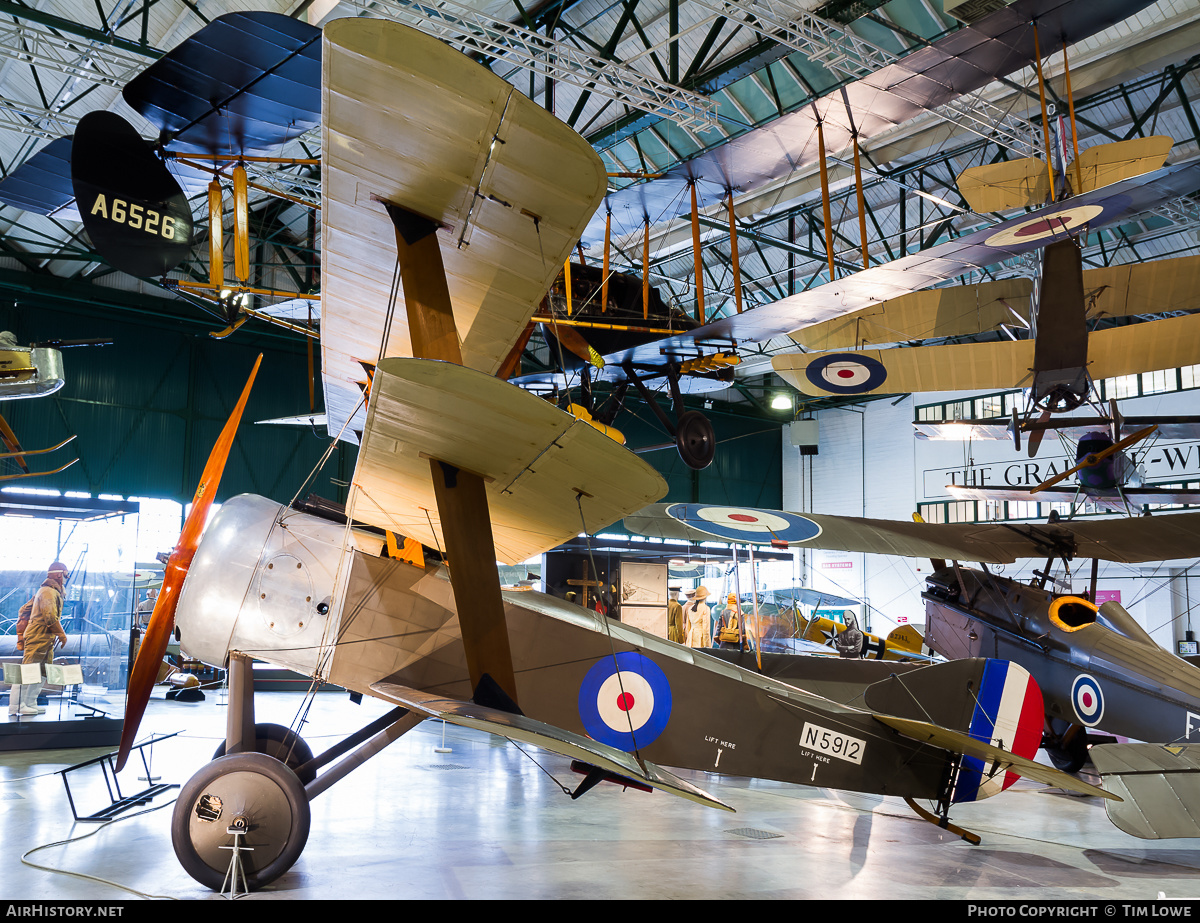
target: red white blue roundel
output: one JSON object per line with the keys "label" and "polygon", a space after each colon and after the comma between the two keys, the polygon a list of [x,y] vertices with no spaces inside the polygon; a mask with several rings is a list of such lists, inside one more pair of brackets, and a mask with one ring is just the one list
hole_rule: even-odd
{"label": "red white blue roundel", "polygon": [[1090,223],[1104,224],[1130,205],[1129,197],[1118,195],[1101,200],[1098,204],[1076,205],[1066,203],[1052,211],[1025,219],[1016,219],[1003,225],[984,242],[988,246],[1003,248],[1016,247],[1049,238],[1061,238],[1078,233],[1083,226]]}
{"label": "red white blue roundel", "polygon": [[773,541],[801,542],[820,535],[821,529],[815,522],[796,514],[780,511],[695,504],[672,504],[665,509],[668,516],[691,527],[727,541],[768,544]]}
{"label": "red white blue roundel", "polygon": [[879,388],[887,378],[886,368],[877,359],[862,353],[831,353],[808,364],[805,370],[805,375],[809,382],[822,390],[837,394],[856,394],[868,392]]}
{"label": "red white blue roundel", "polygon": [[1103,716],[1104,708],[1104,696],[1098,681],[1092,676],[1085,674],[1081,674],[1075,680],[1072,685],[1071,695],[1072,703],[1076,716],[1084,726],[1093,727],[1099,724]]}
{"label": "red white blue roundel", "polygon": [[662,734],[670,717],[672,706],[671,690],[666,675],[659,666],[639,652],[631,651],[604,657],[590,668],[581,685],[578,700],[579,713],[586,732],[592,739],[624,751],[632,751],[650,744]]}

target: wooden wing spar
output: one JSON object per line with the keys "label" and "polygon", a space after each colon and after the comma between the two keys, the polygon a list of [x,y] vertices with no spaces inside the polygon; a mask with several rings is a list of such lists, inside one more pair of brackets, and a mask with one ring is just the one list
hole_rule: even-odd
{"label": "wooden wing spar", "polygon": [[[323,73],[322,293],[321,350],[330,433],[337,434],[359,403],[360,360],[413,355],[402,292],[393,296],[397,233],[382,202],[391,202],[436,223],[464,366],[494,374],[540,303],[606,191],[605,166],[590,145],[569,127],[483,67],[464,66],[465,58],[431,36],[385,21],[345,19],[324,28]],[[362,417],[350,429],[362,430]]]}

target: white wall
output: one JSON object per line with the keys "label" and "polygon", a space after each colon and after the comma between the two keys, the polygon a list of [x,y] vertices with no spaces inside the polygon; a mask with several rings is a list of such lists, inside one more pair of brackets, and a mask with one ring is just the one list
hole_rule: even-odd
{"label": "white wall", "polygon": [[[819,453],[815,456],[802,457],[789,445],[784,448],[784,498],[790,510],[879,519],[909,519],[916,509],[914,495],[915,450],[912,426],[913,400],[909,396],[896,403],[881,400],[853,408],[822,411],[819,415]],[[806,552],[806,576],[811,587],[861,598],[871,605],[870,624],[873,632],[885,634],[902,621],[924,622],[919,593],[924,581],[919,571],[928,572],[929,563],[921,560],[814,550]]]}
{"label": "white wall", "polygon": [[[990,484],[1023,483],[1036,474],[1028,465],[1038,465],[1041,473],[1055,459],[1061,464],[1070,451],[1048,435],[1035,460],[1016,452],[1009,441],[948,442],[916,439],[912,425],[916,406],[961,398],[965,395],[925,394],[893,401],[875,401],[855,408],[826,410],[819,413],[819,454],[802,457],[786,437],[783,441],[783,503],[787,510],[883,519],[909,519],[919,503],[950,498],[944,488],[954,472],[972,471],[971,477],[987,477]],[[884,635],[902,621],[924,622],[924,608],[919,596],[931,567],[928,560],[802,550],[800,572],[810,587],[866,598],[872,608],[872,631]],[[1165,565],[1130,566],[1101,563],[1098,589],[1120,592],[1120,600],[1159,643],[1171,651],[1190,624],[1187,609],[1200,603],[1200,562],[1178,561]],[[1160,440],[1145,457],[1148,481],[1200,477],[1200,442]],[[1120,411],[1126,415],[1200,414],[1200,391],[1187,391],[1120,401]],[[992,569],[1009,578],[1029,580],[1033,569],[1042,569],[1045,560]],[[1074,561],[1070,584],[1076,593],[1088,587],[1091,561]],[[1196,629],[1200,632],[1200,608],[1196,609]]]}

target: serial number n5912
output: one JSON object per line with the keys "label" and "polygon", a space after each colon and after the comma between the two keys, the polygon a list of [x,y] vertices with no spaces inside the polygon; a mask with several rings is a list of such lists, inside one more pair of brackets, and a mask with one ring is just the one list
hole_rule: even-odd
{"label": "serial number n5912", "polygon": [[860,765],[865,747],[865,741],[855,738],[806,722],[802,731],[800,746],[806,748]]}

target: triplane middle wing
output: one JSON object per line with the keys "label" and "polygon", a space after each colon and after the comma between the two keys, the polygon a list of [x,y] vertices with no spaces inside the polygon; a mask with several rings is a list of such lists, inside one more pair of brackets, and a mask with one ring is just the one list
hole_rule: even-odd
{"label": "triplane middle wing", "polygon": [[[341,359],[372,360],[362,443],[347,518],[337,523],[248,495],[227,500],[200,536],[249,386],[210,459],[134,668],[119,764],[124,765],[167,638],[175,631],[191,657],[229,666],[230,714],[225,756],[206,764],[179,793],[172,826],[176,854],[196,880],[218,888],[229,865],[229,840],[250,848],[244,861],[248,884],[260,887],[286,872],[305,847],[311,800],[429,714],[530,742],[585,763],[584,791],[600,780],[645,784],[709,804],[720,802],[659,766],[726,772],[933,800],[942,823],[953,804],[994,794],[1022,773],[1093,795],[1101,790],[1034,765],[1040,695],[1023,671],[989,660],[930,666],[887,664],[888,675],[907,669],[907,698],[885,677],[860,678],[851,700],[866,696],[866,709],[751,673],[540,593],[502,593],[495,563],[551,547],[583,528],[598,529],[664,492],[664,482],[645,463],[585,424],[488,373],[501,357],[487,345],[513,331],[545,291],[593,202],[587,190],[571,199],[567,169],[602,188],[602,167],[586,142],[479,67],[438,42],[397,24],[355,19],[327,26],[324,44],[328,243],[339,278],[324,290],[329,321],[366,287],[398,271],[404,295],[402,316],[380,305],[396,333],[364,357],[347,350]],[[279,733],[254,722],[252,657],[398,703],[394,711],[316,757],[288,730],[285,762],[275,759]],[[440,162],[441,139],[396,128],[410,108],[418,126],[454,116],[470,129],[471,145]],[[358,518],[433,544],[423,563],[389,554],[384,538],[359,528]],[[373,223],[381,237],[366,242],[385,258],[378,264],[345,242]],[[522,159],[521,149],[546,139],[557,163]],[[377,135],[412,155],[403,162],[365,141]],[[351,84],[391,114],[382,118],[347,92]]]}

